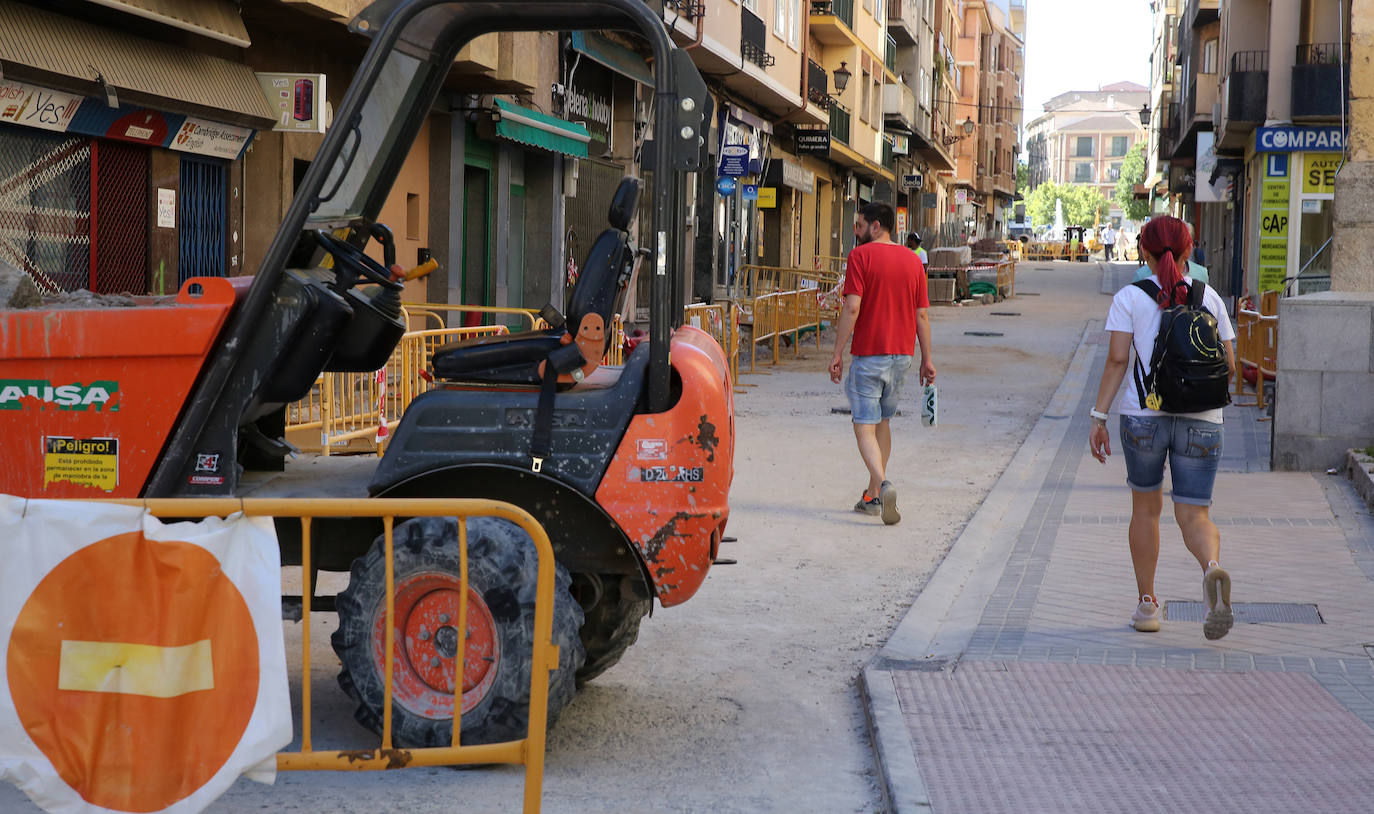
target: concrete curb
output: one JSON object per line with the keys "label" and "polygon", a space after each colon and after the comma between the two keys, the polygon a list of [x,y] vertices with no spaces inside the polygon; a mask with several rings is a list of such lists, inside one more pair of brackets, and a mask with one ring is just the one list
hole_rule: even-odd
{"label": "concrete curb", "polygon": [[864,670],[859,678],[869,728],[890,811],[896,814],[932,812],[928,790],[916,762],[914,748],[892,680],[894,670],[940,670],[958,659],[967,647],[1069,427],[1070,414],[1080,398],[1091,372],[1096,350],[1088,339],[1101,330],[1100,324],[1089,323],[1056,393],[1008,466],[900,622],[889,640]]}

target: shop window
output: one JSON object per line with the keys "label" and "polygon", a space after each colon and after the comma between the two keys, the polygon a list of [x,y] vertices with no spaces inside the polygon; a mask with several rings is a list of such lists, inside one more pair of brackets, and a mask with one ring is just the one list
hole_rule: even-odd
{"label": "shop window", "polygon": [[1074,165],[1074,183],[1091,183],[1093,180],[1093,168],[1091,163],[1085,162],[1081,162]]}
{"label": "shop window", "polygon": [[1090,136],[1081,136],[1076,138],[1075,153],[1075,157],[1093,157],[1093,138]]}

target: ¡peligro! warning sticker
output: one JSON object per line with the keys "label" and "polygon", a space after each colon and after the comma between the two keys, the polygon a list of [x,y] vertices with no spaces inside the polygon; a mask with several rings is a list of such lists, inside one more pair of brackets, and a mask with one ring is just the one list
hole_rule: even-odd
{"label": "\u00a1peligro! warning sticker", "polygon": [[118,480],[118,440],[113,438],[44,437],[44,487],[60,481],[112,491],[116,488]]}

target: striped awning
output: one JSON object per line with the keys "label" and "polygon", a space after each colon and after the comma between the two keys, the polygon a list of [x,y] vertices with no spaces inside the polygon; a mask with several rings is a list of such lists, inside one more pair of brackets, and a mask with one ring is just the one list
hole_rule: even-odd
{"label": "striped awning", "polygon": [[87,0],[90,2],[112,8],[159,23],[243,48],[249,47],[251,43],[248,32],[236,5],[228,0]]}
{"label": "striped awning", "polygon": [[496,135],[531,146],[580,158],[588,157],[588,144],[590,136],[585,126],[553,117],[497,98],[495,102],[499,116],[496,126]]}
{"label": "striped awning", "polygon": [[121,102],[255,128],[270,128],[275,120],[252,69],[246,65],[108,29],[9,0],[0,1],[0,67],[6,77],[96,98],[104,92],[97,76],[116,91]]}

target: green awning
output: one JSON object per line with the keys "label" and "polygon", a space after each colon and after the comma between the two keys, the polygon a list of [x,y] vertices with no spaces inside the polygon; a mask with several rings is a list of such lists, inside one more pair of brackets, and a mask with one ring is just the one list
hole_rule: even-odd
{"label": "green awning", "polygon": [[496,135],[523,144],[579,158],[588,158],[589,133],[583,124],[570,122],[496,98],[495,103],[499,117],[496,123]]}
{"label": "green awning", "polygon": [[655,85],[653,75],[648,66],[640,55],[598,34],[574,30],[571,34],[571,46],[573,50],[580,53],[604,66],[651,88]]}

